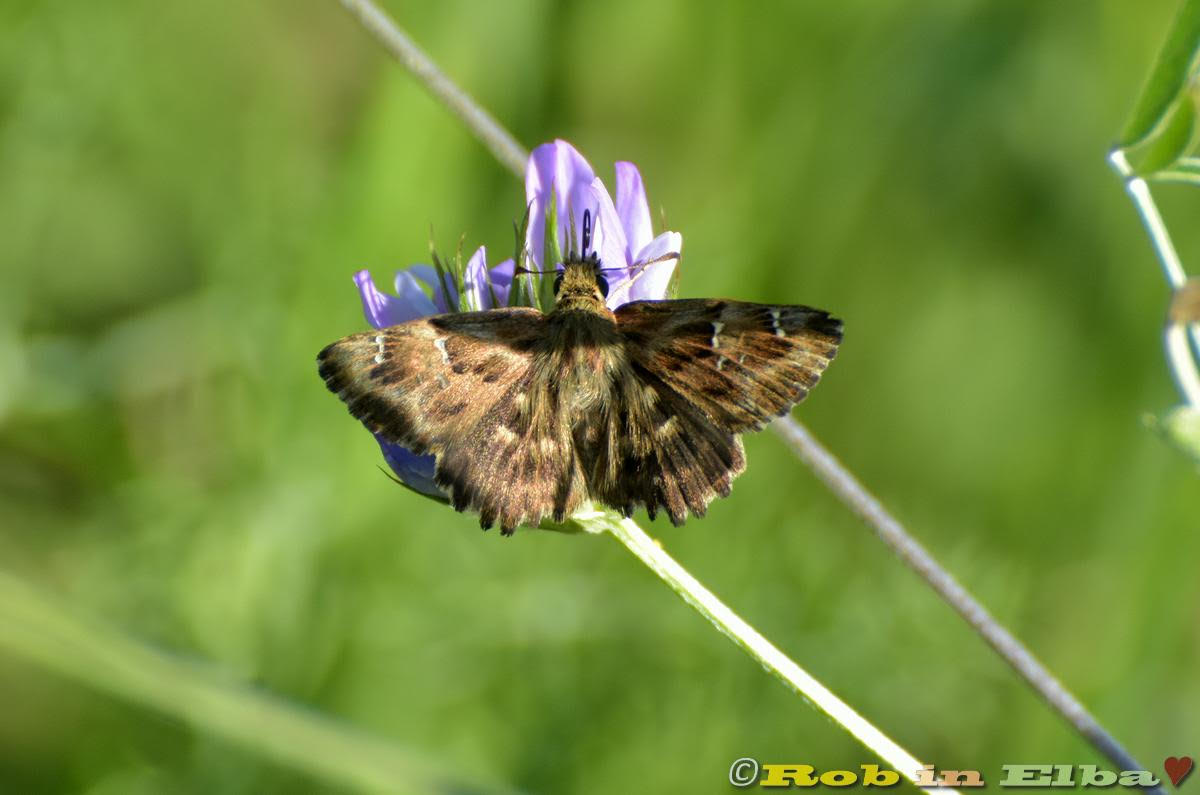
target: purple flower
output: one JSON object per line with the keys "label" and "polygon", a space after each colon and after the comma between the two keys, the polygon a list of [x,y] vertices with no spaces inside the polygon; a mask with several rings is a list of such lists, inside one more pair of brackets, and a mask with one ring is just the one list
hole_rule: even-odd
{"label": "purple flower", "polygon": [[[579,251],[583,212],[590,210],[596,221],[592,244],[604,268],[622,268],[619,278],[609,278],[608,306],[613,309],[629,301],[664,298],[681,252],[682,236],[675,232],[665,232],[657,237],[653,236],[650,212],[640,173],[633,163],[616,162],[616,204],[603,184],[580,153],[567,142],[558,140],[538,147],[532,152],[526,173],[526,198],[531,214],[526,243],[536,267],[542,270],[546,265],[543,249],[546,212],[552,196],[557,197],[558,241],[561,252]],[[573,227],[578,237],[572,241],[567,240]]]}
{"label": "purple flower", "polygon": [[460,290],[465,296],[468,308],[474,310],[493,309],[492,294],[496,297],[496,306],[506,306],[514,272],[513,259],[507,259],[489,271],[486,262],[486,249],[481,246],[471,257],[464,269],[463,285],[456,284],[448,272],[445,286],[441,282],[434,267],[422,264],[414,265],[395,274],[395,295],[379,292],[367,270],[358,271],[353,279],[358,287],[366,319],[376,328],[382,328],[433,314],[458,311]]}
{"label": "purple flower", "polygon": [[[620,269],[620,273],[608,272],[608,305],[611,309],[633,300],[664,299],[681,251],[682,235],[672,231],[653,237],[649,207],[638,168],[629,162],[616,163],[616,204],[587,161],[569,143],[559,140],[537,147],[531,154],[526,173],[526,201],[531,210],[525,243],[534,270],[548,270],[544,251],[546,214],[552,196],[557,196],[558,246],[563,253],[580,250],[583,213],[588,210],[596,220],[592,246],[605,269]],[[457,311],[463,303],[471,311],[508,305],[514,277],[514,259],[507,259],[488,270],[485,249],[480,247],[464,267],[461,285],[447,272],[444,286],[433,266],[418,264],[395,274],[395,294],[379,292],[366,269],[354,274],[367,321],[377,329],[433,314]],[[386,461],[403,484],[430,497],[446,499],[434,480],[434,456],[417,454],[376,436]],[[576,239],[568,240],[573,221]]]}

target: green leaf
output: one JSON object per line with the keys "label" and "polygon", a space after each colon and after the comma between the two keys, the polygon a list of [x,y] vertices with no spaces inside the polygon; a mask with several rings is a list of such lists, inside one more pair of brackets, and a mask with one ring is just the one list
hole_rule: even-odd
{"label": "green leaf", "polygon": [[[579,234],[575,224],[575,213],[569,199],[567,207],[568,213],[567,247],[568,255],[576,252],[575,246],[579,239]],[[561,252],[560,250],[557,261],[562,261]],[[557,247],[557,234],[554,241]]]}
{"label": "green leaf", "polygon": [[490,275],[490,268],[484,268],[483,273],[484,278],[487,288],[488,294],[490,301],[488,305],[489,308],[496,308],[500,306],[497,295],[495,291],[495,287]]}
{"label": "green leaf", "polygon": [[465,288],[466,281],[465,274],[465,266],[462,254],[465,241],[465,233],[460,237],[456,251],[454,263],[454,278],[457,288],[457,304],[459,312],[463,312],[470,311],[471,307],[469,306]]}
{"label": "green leaf", "polygon": [[1140,175],[1152,174],[1173,164],[1190,150],[1194,138],[1196,109],[1189,92],[1180,97],[1175,106],[1170,112],[1166,123],[1149,141],[1144,147],[1131,154],[1131,164],[1135,172]]}
{"label": "green leaf", "polygon": [[681,277],[681,258],[676,260],[675,267],[669,280],[666,291],[666,298],[671,299],[675,299],[678,295],[679,288]]}
{"label": "green leaf", "polygon": [[[451,310],[449,299],[452,293],[449,287],[451,280],[447,275],[446,268],[435,250],[431,229],[430,244],[430,254],[442,291],[442,295],[446,299],[447,309]],[[436,294],[434,297],[436,303]]]}
{"label": "green leaf", "polygon": [[[556,189],[552,193],[546,209],[543,242],[543,270],[548,266],[553,272],[556,264],[563,260],[558,232],[557,199]],[[538,292],[540,308],[544,311],[548,311],[553,307],[555,299],[553,289],[553,275],[548,274],[539,275],[538,280],[539,288]]]}
{"label": "green leaf", "polygon": [[552,265],[562,261],[563,257],[558,233],[559,229],[557,210],[557,194],[556,189],[552,189],[551,197],[546,210],[546,217],[543,240],[543,265],[549,261]]}
{"label": "green leaf", "polygon": [[531,305],[522,301],[525,296],[524,286],[527,282],[528,276],[524,273],[528,256],[526,241],[527,233],[530,217],[531,205],[528,205],[520,224],[514,223],[515,246],[514,251],[514,272],[508,297],[508,306],[526,306]]}
{"label": "green leaf", "polygon": [[1200,186],[1200,158],[1182,158],[1167,168],[1155,172],[1148,177],[1157,182],[1179,182],[1192,184]]}
{"label": "green leaf", "polygon": [[1118,145],[1125,149],[1144,142],[1160,127],[1188,82],[1196,66],[1197,54],[1200,50],[1200,0],[1184,0],[1146,84],[1120,137]]}

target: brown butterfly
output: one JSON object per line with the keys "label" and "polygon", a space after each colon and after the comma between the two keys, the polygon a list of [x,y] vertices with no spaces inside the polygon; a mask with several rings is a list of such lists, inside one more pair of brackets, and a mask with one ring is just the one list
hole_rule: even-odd
{"label": "brown butterfly", "polygon": [[[385,440],[436,458],[435,479],[457,511],[477,510],[484,530],[497,522],[506,536],[520,524],[536,525],[546,516],[560,523],[588,500],[611,506],[626,515],[643,505],[652,519],[661,507],[677,526],[690,514],[702,516],[713,497],[729,495],[732,481],[746,466],[739,433],[759,429],[803,399],[837,352],[843,324],[820,309],[708,299],[635,301],[611,311],[605,306],[606,285],[597,256],[570,255],[555,282],[555,306],[548,314],[527,306],[437,315],[347,337],[328,346],[318,354],[319,374],[364,425]],[[588,251],[590,231],[585,214],[582,251]]]}

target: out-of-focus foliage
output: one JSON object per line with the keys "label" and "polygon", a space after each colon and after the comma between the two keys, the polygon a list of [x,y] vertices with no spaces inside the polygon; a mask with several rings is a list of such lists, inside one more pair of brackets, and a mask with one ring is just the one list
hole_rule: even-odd
{"label": "out-of-focus foliage", "polygon": [[[527,531],[508,541],[394,485],[379,471],[379,448],[316,378],[315,351],[364,325],[350,274],[367,265],[379,276],[424,258],[431,223],[437,243],[509,252],[524,190],[333,3],[0,2],[0,556],[5,569],[128,633],[488,779],[536,792],[723,791],[728,764],[738,756],[840,767],[873,760],[754,665],[608,539]],[[1174,15],[1174,3],[655,3],[460,2],[389,4],[389,8],[446,69],[530,145],[561,135],[598,164],[636,160],[654,203],[685,238],[681,295],[816,304],[846,318],[844,351],[799,414],[1147,765],[1200,746],[1199,493],[1194,467],[1139,422],[1176,401],[1158,342],[1166,291],[1131,207],[1103,161]],[[789,455],[776,437],[747,438],[749,470],[703,521],[649,526],[688,568],[830,686],[925,760],[997,775],[1003,762],[1097,762],[1095,755]],[[0,662],[0,782],[21,792],[288,792],[325,786],[252,752],[6,655]],[[1164,187],[1167,220],[1196,217],[1195,189]],[[1173,227],[1185,259],[1200,259],[1200,224]]]}

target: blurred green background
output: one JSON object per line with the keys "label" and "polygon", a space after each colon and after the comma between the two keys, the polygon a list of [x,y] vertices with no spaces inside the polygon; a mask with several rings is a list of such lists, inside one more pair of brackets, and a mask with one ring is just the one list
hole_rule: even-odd
{"label": "blurred green background", "polygon": [[[495,261],[511,252],[511,221],[523,211],[523,188],[334,2],[172,3],[2,0],[0,23],[0,569],[92,620],[486,782],[536,792],[723,792],[735,757],[842,767],[876,761],[712,630],[613,540],[526,531],[509,540],[389,482],[376,445],[318,380],[313,356],[327,342],[365,327],[350,274],[368,266],[382,285],[396,268],[426,259],[430,225],[442,250],[487,243]],[[652,203],[684,237],[682,295],[815,304],[846,318],[847,340],[827,379],[797,413],[1148,767],[1200,748],[1200,494],[1195,468],[1142,425],[1177,401],[1160,345],[1167,289],[1132,207],[1104,162],[1175,12],[1175,2],[711,3],[456,2],[385,4],[421,44],[528,146],[559,136],[574,142],[607,180],[617,158],[640,165]],[[767,432],[746,439],[750,468],[702,522],[648,527],[686,567],[819,678],[922,759],[998,779],[1003,762],[1102,762]],[[339,790],[281,762],[0,648],[0,790],[16,792],[279,792]],[[1200,260],[1199,192],[1180,186],[1159,191],[1186,262]]]}

